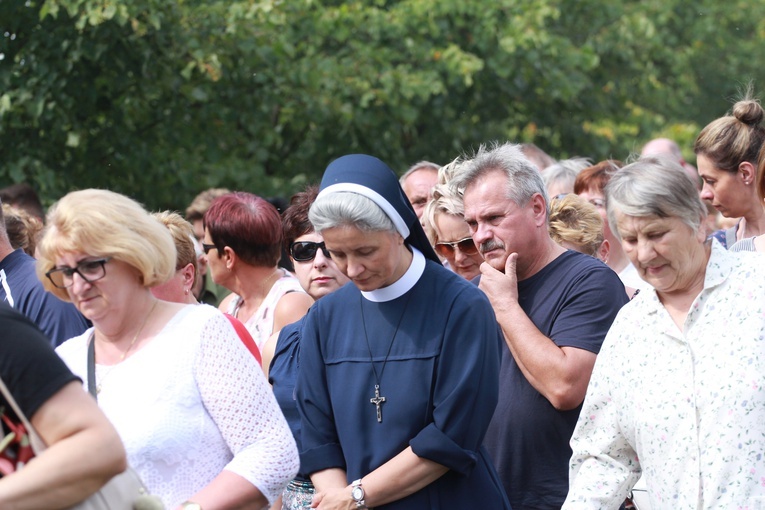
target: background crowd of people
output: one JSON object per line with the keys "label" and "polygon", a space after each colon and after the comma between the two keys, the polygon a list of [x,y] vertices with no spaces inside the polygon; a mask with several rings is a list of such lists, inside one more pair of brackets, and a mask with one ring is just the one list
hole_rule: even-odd
{"label": "background crowd of people", "polygon": [[[699,170],[685,161],[676,143],[660,138],[645,145],[642,155],[594,162],[584,158],[556,161],[536,146],[494,142],[442,165],[421,160],[399,176],[380,159],[356,153],[330,162],[320,184],[298,192],[282,212],[265,198],[244,191],[206,190],[184,212],[149,212],[133,199],[109,190],[71,191],[43,214],[4,204],[0,226],[0,294],[8,306],[1,308],[0,375],[50,448],[0,479],[0,508],[69,508],[130,465],[165,508],[195,510],[248,508],[297,509],[616,509],[634,504],[629,493],[640,479],[653,508],[757,508],[765,503],[765,273],[761,252],[765,249],[765,109],[748,97],[700,131],[694,147]],[[93,463],[86,454],[95,450],[109,452]],[[5,410],[6,425],[19,417]],[[0,456],[20,460],[10,449]]]}

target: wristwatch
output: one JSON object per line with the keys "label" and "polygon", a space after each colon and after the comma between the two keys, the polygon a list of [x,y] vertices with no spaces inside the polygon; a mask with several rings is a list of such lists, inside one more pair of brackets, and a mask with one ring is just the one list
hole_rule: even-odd
{"label": "wristwatch", "polygon": [[356,503],[356,507],[360,509],[366,509],[368,508],[365,503],[365,493],[362,484],[361,479],[358,479],[352,482],[352,490],[351,494],[352,498]]}
{"label": "wristwatch", "polygon": [[180,505],[183,510],[202,510],[202,508],[200,504],[194,502],[188,501],[186,501]]}

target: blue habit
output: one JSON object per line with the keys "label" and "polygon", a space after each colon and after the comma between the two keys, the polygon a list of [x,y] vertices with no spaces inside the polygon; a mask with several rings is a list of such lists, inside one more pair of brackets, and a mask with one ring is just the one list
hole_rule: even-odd
{"label": "blue habit", "polygon": [[[509,510],[510,506],[489,456],[481,444],[497,403],[499,366],[503,339],[487,297],[473,285],[428,259],[423,274],[410,290],[391,301],[375,302],[366,299],[352,283],[318,301],[306,316],[301,333],[297,402],[302,424],[301,472],[310,473],[330,468],[346,469],[348,482],[360,478],[411,446],[415,454],[450,468],[445,475],[412,495],[376,508],[380,510],[465,509]],[[378,422],[376,406],[371,401],[377,380],[371,359],[379,377],[380,393],[386,400],[381,405],[382,422]]]}

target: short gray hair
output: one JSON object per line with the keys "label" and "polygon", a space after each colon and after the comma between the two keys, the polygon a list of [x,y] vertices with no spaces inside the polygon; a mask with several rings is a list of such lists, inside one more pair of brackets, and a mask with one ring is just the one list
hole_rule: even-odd
{"label": "short gray hair", "polygon": [[538,193],[542,195],[547,208],[548,197],[545,185],[538,169],[524,156],[520,145],[511,143],[500,144],[495,142],[490,148],[481,145],[475,155],[462,166],[452,182],[452,186],[461,193],[478,179],[493,171],[501,171],[507,176],[507,197],[520,207],[526,206],[533,195]]}
{"label": "short gray hair", "polygon": [[394,224],[382,209],[371,199],[357,193],[345,191],[338,191],[323,195],[319,195],[309,210],[308,217],[316,232],[320,233],[324,230],[337,227],[352,226],[364,231],[387,231],[399,233]]}
{"label": "short gray hair", "polygon": [[426,160],[422,160],[409,167],[405,173],[399,178],[399,182],[403,187],[403,185],[409,176],[418,171],[423,170],[438,172],[440,168],[440,165]]}
{"label": "short gray hair", "polygon": [[540,172],[546,187],[548,190],[554,184],[562,183],[568,189],[570,189],[569,193],[573,193],[575,181],[578,175],[582,170],[591,166],[591,162],[586,158],[579,157],[565,160],[561,160],[547,167]]}
{"label": "short gray hair", "polygon": [[707,216],[707,209],[700,197],[694,182],[678,163],[668,158],[656,157],[646,157],[626,166],[614,173],[605,189],[608,220],[612,231],[620,238],[617,226],[616,211],[629,216],[638,217],[655,216],[661,218],[678,217],[696,233],[701,227],[703,218]]}

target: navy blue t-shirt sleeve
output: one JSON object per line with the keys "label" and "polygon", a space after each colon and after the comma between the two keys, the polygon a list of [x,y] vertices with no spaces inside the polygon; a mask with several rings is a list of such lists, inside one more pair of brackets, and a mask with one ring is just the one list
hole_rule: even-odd
{"label": "navy blue t-shirt sleeve", "polygon": [[72,303],[65,302],[50,293],[43,291],[35,305],[36,309],[34,320],[49,339],[52,346],[56,347],[71,338],[78,336],[88,329],[88,322]]}
{"label": "navy blue t-shirt sleeve", "polygon": [[612,270],[602,263],[585,271],[581,271],[566,287],[563,301],[557,311],[549,337],[560,347],[568,346],[583,349],[597,354],[610,327],[622,306],[629,301],[622,282]]}
{"label": "navy blue t-shirt sleeve", "polygon": [[81,334],[89,327],[89,323],[73,304],[62,300],[45,290],[35,271],[36,261],[19,248],[0,261],[5,272],[3,285],[0,289],[0,293],[13,308],[26,316],[37,325],[49,340],[52,346],[56,347],[65,341]]}

